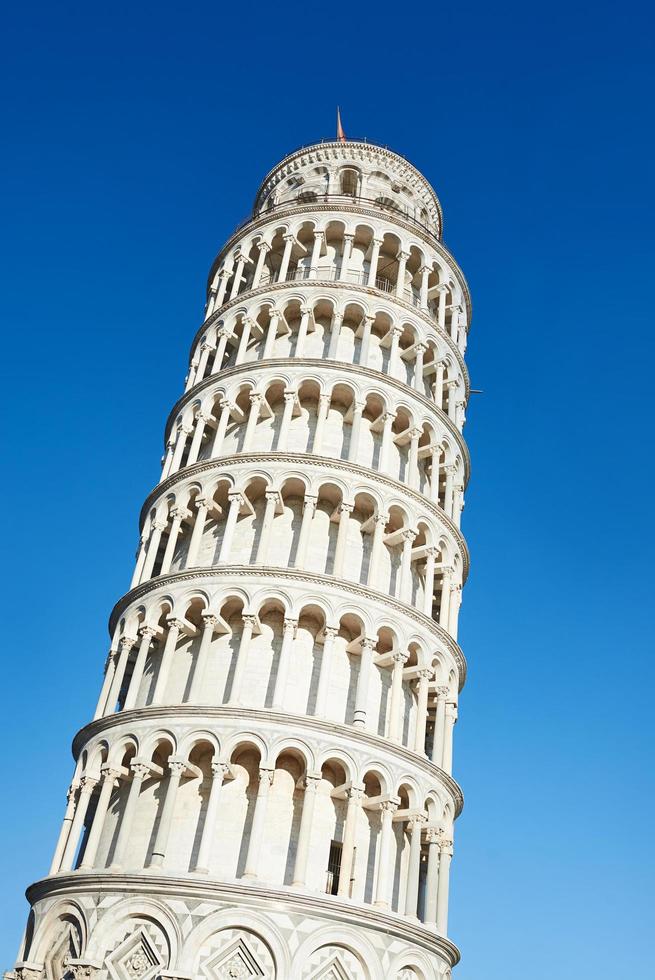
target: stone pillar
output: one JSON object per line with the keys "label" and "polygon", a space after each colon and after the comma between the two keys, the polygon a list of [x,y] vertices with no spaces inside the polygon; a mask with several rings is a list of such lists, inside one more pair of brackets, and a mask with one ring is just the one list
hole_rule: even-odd
{"label": "stone pillar", "polygon": [[301,320],[299,326],[295,352],[296,357],[303,357],[305,343],[309,325],[309,320],[312,313],[312,307],[303,307],[301,310]]}
{"label": "stone pillar", "polygon": [[273,350],[276,338],[281,313],[277,310],[271,310],[270,313],[269,325],[267,329],[265,344],[263,354],[263,359],[268,359],[272,357]]}
{"label": "stone pillar", "polygon": [[327,356],[329,360],[336,360],[338,352],[338,348],[343,314],[342,310],[335,310],[333,315],[331,328],[329,348]]}
{"label": "stone pillar", "polygon": [[372,241],[372,246],[368,277],[367,285],[370,287],[375,287],[377,276],[377,268],[380,250],[382,243],[381,239],[374,238]]}
{"label": "stone pillar", "polygon": [[450,420],[456,424],[457,422],[457,403],[456,399],[457,381],[448,381],[445,386],[448,391],[448,404],[447,413]]}
{"label": "stone pillar", "polygon": [[420,270],[421,275],[420,296],[420,307],[423,311],[428,309],[428,281],[431,270],[429,266],[423,265]]}
{"label": "stone pillar", "polygon": [[449,879],[450,866],[453,852],[452,845],[452,841],[444,837],[440,843],[440,855],[438,881],[437,904],[437,920],[436,927],[439,934],[446,936],[447,932],[448,911]]}
{"label": "stone pillar", "polygon": [[179,470],[187,440],[192,431],[189,427],[182,425],[177,431],[175,445],[170,470],[168,475],[171,475]]}
{"label": "stone pillar", "polygon": [[452,770],[453,744],[453,731],[457,718],[457,706],[453,703],[447,702],[446,707],[444,729],[444,739],[442,768],[446,773],[451,774]]}
{"label": "stone pillar", "polygon": [[152,524],[148,545],[141,581],[147,581],[151,577],[158,551],[162,533],[166,526],[166,522],[155,520]]}
{"label": "stone pillar", "polygon": [[439,505],[440,470],[440,461],[441,447],[432,445],[431,466],[430,489],[430,498],[434,504]]}
{"label": "stone pillar", "polygon": [[118,652],[114,649],[110,649],[106,662],[102,687],[93,718],[95,720],[103,715],[108,696],[117,667],[119,658]]}
{"label": "stone pillar", "polygon": [[403,670],[408,658],[408,653],[397,651],[392,656],[393,661],[390,706],[390,714],[389,737],[393,742],[402,743],[402,726],[404,702],[403,693]]}
{"label": "stone pillar", "polygon": [[217,617],[210,613],[204,612],[202,616],[203,622],[203,629],[199,652],[195,666],[189,696],[189,702],[196,703],[209,700],[202,697],[212,639],[218,622]]}
{"label": "stone pillar", "polygon": [[66,871],[72,870],[90,800],[98,780],[89,776],[83,776],[81,780],[78,798],[73,819],[62,857],[60,871]]}
{"label": "stone pillar", "polygon": [[367,705],[369,685],[374,652],[377,641],[376,639],[364,638],[361,643],[360,666],[356,690],[353,724],[358,727],[365,727],[367,719]]}
{"label": "stone pillar", "polygon": [[198,556],[203,535],[208,511],[208,503],[206,498],[198,495],[195,499],[196,513],[185,565],[186,569],[198,566]]}
{"label": "stone pillar", "polygon": [[398,265],[398,269],[395,293],[396,297],[400,298],[404,298],[406,263],[410,255],[402,250],[397,253]]}
{"label": "stone pillar", "polygon": [[260,413],[263,396],[258,393],[252,393],[249,397],[251,406],[245,432],[243,444],[241,452],[245,453],[249,451],[251,447],[254,433]]}
{"label": "stone pillar", "polygon": [[421,837],[422,829],[425,818],[420,815],[415,815],[410,821],[409,827],[410,831],[410,849],[405,902],[405,915],[417,918],[418,897],[421,851]]}
{"label": "stone pillar", "polygon": [[448,630],[453,638],[457,641],[458,629],[458,619],[462,596],[462,584],[452,586],[451,605],[449,613],[449,623]]}
{"label": "stone pillar", "polygon": [[393,877],[391,873],[393,867],[391,851],[393,816],[398,807],[398,801],[394,799],[380,802],[381,820],[380,841],[378,857],[377,877],[374,902],[375,906],[384,909],[390,909],[390,886]]}
{"label": "stone pillar", "polygon": [[348,277],[349,265],[352,252],[352,247],[354,238],[353,234],[346,233],[344,236],[344,242],[340,272],[339,277],[340,281],[346,281]]}
{"label": "stone pillar", "polygon": [[353,404],[352,420],[351,425],[351,437],[349,446],[348,459],[351,462],[357,462],[362,416],[365,406],[365,402],[355,400]]}
{"label": "stone pillar", "polygon": [[294,241],[294,236],[291,234],[285,234],[283,237],[285,244],[282,258],[277,280],[277,282],[285,282],[287,275],[289,265]]}
{"label": "stone pillar", "polygon": [[171,516],[172,520],[168,538],[165,549],[159,574],[164,575],[169,573],[183,520],[188,514],[187,509],[180,507],[174,507],[171,511]]}
{"label": "stone pillar", "polygon": [[115,709],[123,682],[131,650],[136,641],[133,637],[123,636],[119,641],[119,658],[105,706],[104,705],[103,715],[113,713]]}
{"label": "stone pillar", "polygon": [[197,462],[201,447],[203,437],[207,424],[213,421],[212,416],[200,411],[196,414],[195,429],[190,448],[186,466],[190,466]]}
{"label": "stone pillar", "polygon": [[364,795],[364,786],[352,786],[348,792],[348,801],[346,817],[343,835],[341,861],[339,883],[337,893],[340,898],[350,898],[350,891],[353,863],[358,818]]}
{"label": "stone pillar", "polygon": [[293,876],[292,887],[299,888],[305,887],[308,861],[316,797],[321,778],[321,773],[312,774],[308,773],[304,780],[304,793],[300,826],[298,836]]}
{"label": "stone pillar", "polygon": [[229,299],[231,300],[235,298],[238,294],[243,276],[243,272],[247,258],[241,254],[238,258],[231,290]]}
{"label": "stone pillar", "polygon": [[423,377],[424,365],[424,357],[426,349],[426,345],[422,344],[417,344],[415,350],[415,365],[413,383],[414,388],[421,394],[424,394],[424,381]]}
{"label": "stone pillar", "polygon": [[219,284],[214,311],[218,310],[223,304],[228,281],[231,275],[232,269],[226,269],[224,268],[219,275]]}
{"label": "stone pillar", "polygon": [[417,532],[411,529],[405,529],[402,533],[403,543],[401,563],[400,586],[400,598],[402,602],[410,603],[412,590],[412,546]]}
{"label": "stone pillar", "polygon": [[362,337],[360,349],[359,362],[361,367],[368,368],[369,364],[370,344],[370,339],[372,330],[372,326],[375,320],[374,316],[369,315],[365,315],[363,319],[363,324]]}
{"label": "stone pillar", "polygon": [[398,360],[399,342],[402,331],[402,327],[396,326],[391,328],[391,339],[388,371],[387,373],[394,378],[398,372]]}
{"label": "stone pillar", "polygon": [[218,340],[216,352],[212,368],[212,375],[217,374],[222,368],[227,346],[231,333],[228,328],[222,328],[217,335]]}
{"label": "stone pillar", "polygon": [[243,364],[247,350],[247,346],[249,342],[252,328],[254,322],[248,317],[244,317],[242,330],[235,360],[235,365]]}
{"label": "stone pillar", "polygon": [[194,869],[197,873],[208,874],[212,847],[217,819],[218,808],[222,786],[225,778],[229,771],[229,765],[222,762],[211,762],[211,785],[198,853],[196,865]]}
{"label": "stone pillar", "polygon": [[317,455],[321,453],[323,436],[326,422],[330,406],[331,398],[331,393],[327,393],[319,395],[319,400],[317,414],[317,422],[312,447],[312,453]]}
{"label": "stone pillar", "polygon": [[441,284],[438,288],[439,294],[438,311],[437,318],[439,327],[445,331],[446,325],[446,301],[448,288],[445,284]]}
{"label": "stone pillar", "polygon": [[329,687],[331,664],[332,648],[334,640],[338,633],[338,627],[325,627],[324,634],[324,641],[321,659],[317,692],[315,711],[316,716],[320,717],[324,717],[326,713],[327,699]]}
{"label": "stone pillar", "polygon": [[228,497],[230,504],[225,524],[225,528],[218,560],[221,564],[229,561],[232,542],[240,508],[243,503],[243,497],[239,492],[235,491],[228,492]]}
{"label": "stone pillar", "polygon": [[426,560],[424,582],[423,611],[426,615],[431,616],[434,598],[435,565],[438,552],[436,548],[429,546],[426,550]]}
{"label": "stone pillar", "polygon": [[425,740],[427,716],[428,691],[429,681],[433,672],[429,667],[418,671],[417,712],[417,717],[415,735],[415,752],[421,755],[425,755]]}
{"label": "stone pillar", "polygon": [[143,535],[141,535],[134,574],[133,574],[130,585],[130,589],[134,588],[140,581],[145,563],[147,546],[147,538]]}
{"label": "stone pillar", "polygon": [[445,470],[446,478],[445,482],[444,503],[443,508],[447,516],[452,518],[453,490],[453,486],[455,471],[455,465],[446,465]]}
{"label": "stone pillar", "polygon": [[452,568],[447,566],[443,568],[442,576],[441,593],[439,612],[439,625],[447,631],[449,619],[450,591]]}
{"label": "stone pillar", "polygon": [[120,774],[118,770],[112,768],[108,765],[103,765],[101,769],[102,783],[92,824],[80,865],[81,870],[93,869],[94,865],[113,789]]}
{"label": "stone pillar", "polygon": [[132,778],[120,825],[111,868],[118,869],[123,868],[128,843],[130,838],[134,817],[143,782],[150,772],[150,766],[143,762],[135,761],[131,763]]}
{"label": "stone pillar", "polygon": [[240,704],[243,682],[245,678],[245,673],[249,648],[256,622],[256,616],[247,614],[242,616],[243,625],[242,632],[233,679],[230,699],[230,703],[235,704]]}
{"label": "stone pillar", "polygon": [[392,412],[388,412],[383,414],[382,418],[383,422],[383,430],[380,453],[378,468],[381,473],[389,475],[390,471],[389,462],[390,450],[393,439],[393,433],[392,429],[393,423],[396,417],[396,413]]}
{"label": "stone pillar", "polygon": [[265,262],[266,255],[270,250],[271,247],[267,243],[262,241],[257,244],[257,246],[259,253],[253,278],[252,287],[253,290],[259,286]]}
{"label": "stone pillar", "polygon": [[273,708],[282,709],[284,705],[284,700],[290,664],[291,652],[293,643],[298,625],[298,620],[290,618],[284,618],[283,640],[280,652],[279,660],[273,695]]}
{"label": "stone pillar", "polygon": [[438,360],[436,366],[434,390],[433,395],[436,407],[442,410],[443,402],[444,367],[444,361]]}
{"label": "stone pillar", "polygon": [[274,516],[279,497],[278,491],[266,491],[265,496],[266,502],[259,542],[255,561],[258,564],[265,564],[267,560],[271,533]]}
{"label": "stone pillar", "polygon": [[318,264],[320,259],[320,255],[324,238],[324,232],[317,230],[315,234],[313,246],[310,263],[309,278],[312,279],[316,279],[318,274]]}
{"label": "stone pillar", "polygon": [[385,528],[389,518],[387,514],[377,514],[373,517],[374,525],[373,536],[369,566],[367,572],[367,585],[372,588],[377,588],[379,583],[379,578],[378,574],[381,560]]}
{"label": "stone pillar", "polygon": [[153,705],[158,705],[164,702],[167,684],[180,633],[185,630],[185,623],[181,620],[170,616],[167,620],[168,633],[161,656],[155,687],[152,700]]}
{"label": "stone pillar", "polygon": [[76,798],[79,787],[78,783],[73,782],[67,792],[67,804],[61,828],[49,872],[50,876],[56,873],[61,869],[62,858],[67,841],[70,835],[71,826],[73,821],[76,807]]}
{"label": "stone pillar", "polygon": [[285,452],[287,448],[288,437],[291,420],[296,400],[296,392],[292,390],[285,390],[284,395],[284,408],[278,438],[276,450],[279,452]]}
{"label": "stone pillar", "polygon": [[131,710],[135,706],[145,666],[147,654],[153,639],[156,635],[157,629],[147,626],[143,626],[140,631],[141,640],[125,700],[123,710]]}
{"label": "stone pillar", "polygon": [[266,824],[266,815],[269,791],[274,779],[274,770],[260,768],[258,789],[243,877],[248,878],[257,878],[258,874],[259,855]]}
{"label": "stone pillar", "polygon": [[217,458],[221,453],[228,424],[231,412],[234,408],[233,404],[225,399],[221,399],[220,404],[221,414],[215,431],[214,438],[210,452],[210,458]]}
{"label": "stone pillar", "polygon": [[410,443],[408,463],[408,477],[407,482],[410,488],[418,490],[420,481],[419,477],[418,458],[419,441],[422,434],[422,430],[415,427],[410,430]]}
{"label": "stone pillar", "polygon": [[182,759],[171,757],[168,762],[168,773],[165,797],[161,812],[161,815],[151,858],[149,863],[149,867],[159,867],[163,865],[168,847],[176,799],[180,781],[187,767],[186,762]]}
{"label": "stone pillar", "polygon": [[431,758],[432,762],[439,767],[443,769],[443,751],[444,743],[445,723],[446,703],[449,692],[448,686],[437,686],[436,691],[437,699],[435,720],[435,724],[432,753]]}
{"label": "stone pillar", "polygon": [[440,834],[436,828],[432,827],[427,829],[428,854],[424,924],[429,927],[436,928],[437,914],[437,899],[439,872]]}
{"label": "stone pillar", "polygon": [[349,516],[353,509],[352,505],[342,502],[338,508],[340,517],[334,556],[334,565],[332,575],[336,577],[342,577],[346,550],[349,519]]}
{"label": "stone pillar", "polygon": [[206,342],[200,345],[200,355],[194,379],[194,383],[197,383],[203,380],[210,352],[216,348],[213,345]]}
{"label": "stone pillar", "polygon": [[294,567],[304,569],[306,565],[307,549],[309,541],[313,519],[317,503],[317,498],[315,495],[305,494],[303,505],[303,512],[302,521],[297,550],[294,563]]}

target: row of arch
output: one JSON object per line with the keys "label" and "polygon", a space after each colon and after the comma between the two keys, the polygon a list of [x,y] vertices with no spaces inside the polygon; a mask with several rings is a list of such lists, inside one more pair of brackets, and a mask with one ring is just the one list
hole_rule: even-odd
{"label": "row of arch", "polygon": [[373,307],[364,301],[352,300],[340,304],[335,296],[296,293],[271,299],[254,296],[248,301],[228,308],[222,317],[209,319],[194,341],[186,384],[187,390],[205,377],[237,364],[272,358],[310,358],[352,364],[390,376],[411,387],[449,414],[454,421],[457,417],[456,406],[465,401],[466,387],[462,367],[445,340],[418,320],[400,316],[393,308]]}
{"label": "row of arch", "polygon": [[390,956],[379,951],[363,930],[343,925],[317,925],[307,936],[304,928],[297,944],[291,944],[276,918],[248,904],[209,909],[198,921],[181,915],[179,900],[174,910],[164,898],[105,893],[103,902],[97,907],[93,893],[72,897],[49,896],[31,909],[15,973],[17,980],[99,980],[105,970],[118,980],[135,980],[135,967],[140,967],[140,980],[155,980],[162,974],[169,977],[207,977],[214,980],[239,975],[239,967],[247,964],[268,980],[363,980],[450,980],[450,960],[441,949],[438,962],[424,950],[408,944]]}
{"label": "row of arch", "polygon": [[402,483],[430,498],[459,526],[466,470],[460,448],[442,423],[409,401],[394,402],[384,388],[356,386],[348,380],[279,374],[260,379],[233,379],[231,384],[213,386],[199,398],[188,401],[171,421],[160,480],[198,462],[241,453],[302,453],[355,463]]}
{"label": "row of arch", "polygon": [[391,622],[370,631],[359,612],[345,609],[332,618],[315,598],[308,598],[291,607],[279,593],[262,593],[254,603],[237,591],[227,591],[220,600],[210,603],[204,594],[193,593],[182,598],[159,597],[148,605],[132,608],[115,629],[95,719],[119,711],[161,705],[202,704],[279,711],[287,715],[310,717],[371,732],[426,757],[449,774],[452,769],[453,728],[457,715],[458,674],[446,652],[434,652],[417,636],[405,641]]}
{"label": "row of arch", "polygon": [[81,755],[50,873],[109,868],[128,872],[147,867],[175,873],[201,872],[223,880],[255,879],[274,886],[300,888],[368,904],[422,920],[443,932],[447,907],[438,908],[438,876],[442,871],[441,899],[447,901],[447,874],[452,850],[453,802],[435,789],[425,792],[410,774],[394,778],[377,762],[357,769],[344,753],[327,750],[317,757],[302,740],[279,738],[271,746],[252,731],[233,736],[222,749],[213,733],[202,731],[186,737],[181,746],[169,730],[150,733],[141,744],[137,735],[117,735],[113,742],[103,738]]}
{"label": "row of arch", "polygon": [[462,555],[452,535],[440,527],[432,514],[413,508],[393,495],[385,499],[365,486],[346,489],[342,483],[325,477],[311,481],[304,472],[288,471],[274,478],[268,471],[252,470],[236,479],[223,475],[210,477],[203,489],[194,481],[165,495],[151,508],[144,525],[131,588],[156,577],[190,568],[223,565],[256,565],[298,569],[364,585],[419,608],[455,636],[458,608],[451,602],[450,590],[460,590],[463,578]]}
{"label": "row of arch", "polygon": [[325,219],[309,214],[294,221],[278,223],[244,236],[221,258],[211,277],[206,312],[208,316],[239,295],[270,284],[305,280],[332,281],[371,288],[409,304],[429,316],[436,325],[451,338],[461,352],[465,352],[467,329],[465,299],[461,287],[440,256],[428,253],[424,246],[401,231],[391,231],[345,217]]}

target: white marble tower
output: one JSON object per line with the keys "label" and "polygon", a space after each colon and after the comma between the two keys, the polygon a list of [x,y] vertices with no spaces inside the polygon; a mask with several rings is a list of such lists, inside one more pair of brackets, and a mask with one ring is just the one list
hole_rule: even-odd
{"label": "white marble tower", "polygon": [[464,277],[443,244],[441,207],[429,183],[402,157],[378,146],[337,140],[303,148],[282,160],[264,179],[250,217],[222,248],[210,271],[206,317],[193,341],[186,387],[169,415],[161,479],[142,506],[141,537],[132,584],[110,615],[111,646],[95,716],[74,739],[75,769],[50,874],[27,889],[32,909],[15,971],[18,980],[214,980],[263,977],[272,980],[432,980],[448,977],[460,954],[447,936],[449,870],[461,793],[451,774],[453,730],[466,667],[457,639],[457,620],[469,556],[459,528],[469,461],[461,433],[469,387],[464,356],[470,299]]}

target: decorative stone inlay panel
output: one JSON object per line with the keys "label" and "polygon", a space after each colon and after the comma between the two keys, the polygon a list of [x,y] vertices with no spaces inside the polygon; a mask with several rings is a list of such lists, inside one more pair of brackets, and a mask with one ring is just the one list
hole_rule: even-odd
{"label": "decorative stone inlay panel", "polygon": [[106,958],[106,964],[110,977],[114,980],[150,980],[165,965],[163,956],[154,937],[153,930],[148,934],[145,927],[141,927],[126,937]]}
{"label": "decorative stone inlay panel", "polygon": [[368,973],[357,958],[348,949],[333,945],[327,945],[316,951],[310,958],[302,975],[303,980],[368,980]]}
{"label": "decorative stone inlay panel", "polygon": [[265,980],[275,980],[277,975],[270,950],[256,934],[243,930],[224,930],[214,936],[201,955],[201,972],[210,980],[251,980],[251,978],[265,978]]}

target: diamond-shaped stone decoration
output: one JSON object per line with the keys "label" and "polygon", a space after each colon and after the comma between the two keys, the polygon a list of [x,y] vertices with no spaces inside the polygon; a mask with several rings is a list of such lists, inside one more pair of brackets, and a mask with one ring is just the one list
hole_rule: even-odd
{"label": "diamond-shaped stone decoration", "polygon": [[154,945],[143,930],[139,930],[133,934],[129,936],[108,956],[106,961],[109,972],[113,980],[150,980],[162,966],[159,955]]}
{"label": "diamond-shaped stone decoration", "polygon": [[208,975],[216,980],[251,980],[251,978],[263,978],[267,976],[264,966],[260,962],[255,954],[243,937],[239,937],[205,964],[205,969]]}

